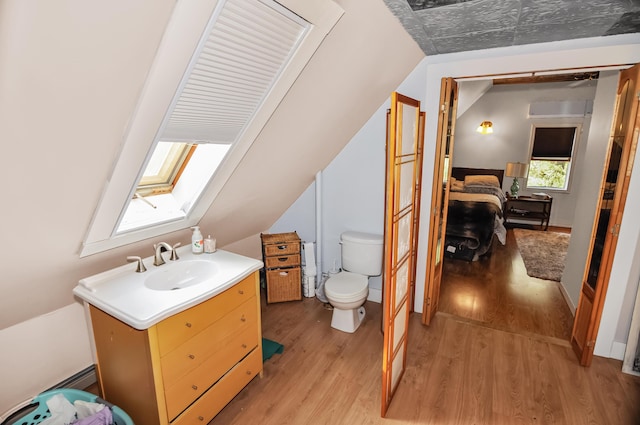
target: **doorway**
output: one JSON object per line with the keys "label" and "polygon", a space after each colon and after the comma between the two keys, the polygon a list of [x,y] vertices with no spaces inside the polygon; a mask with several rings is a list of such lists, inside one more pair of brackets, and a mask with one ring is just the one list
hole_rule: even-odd
{"label": "doorway", "polygon": [[[468,297],[460,296],[457,301],[460,303],[464,304],[465,303],[469,304],[473,304],[473,299],[472,299]],[[429,289],[428,287],[430,282],[426,282],[425,293],[428,293]],[[520,294],[523,298],[527,298],[527,295],[523,293]],[[580,268],[584,268],[584,263],[579,265]],[[510,271],[513,275],[513,266]],[[566,336],[563,336],[562,340],[566,339]],[[457,131],[458,135],[460,134],[460,131]],[[494,260],[495,263],[498,260]],[[455,162],[455,159],[452,160]],[[589,223],[589,227],[591,226]],[[486,149],[486,147],[483,148]],[[446,269],[445,272],[446,274]]]}
{"label": "doorway", "polygon": [[[568,191],[553,191],[527,188],[528,179],[520,178],[520,198],[542,191],[551,194],[549,204],[528,203],[505,205],[505,192],[509,192],[513,179],[505,170],[510,162],[528,163],[531,146],[530,137],[535,127],[542,125],[552,127],[566,126],[587,127],[587,131],[578,134],[574,156],[584,155],[590,115],[585,113],[580,117],[557,113],[552,108],[563,102],[569,105],[581,98],[583,111],[586,99],[591,104],[595,96],[597,80],[556,81],[542,80],[505,80],[497,80],[469,106],[468,92],[476,90],[478,83],[459,82],[459,101],[464,108],[458,115],[455,124],[455,142],[450,157],[452,178],[458,178],[450,187],[452,199],[448,206],[456,208],[447,228],[449,233],[446,244],[439,311],[480,325],[508,331],[558,339],[568,346],[574,316],[563,295],[559,274],[554,276],[536,273],[540,267],[535,257],[550,256],[549,261],[560,261],[566,254],[569,242],[569,235],[579,181],[575,181]],[[531,220],[528,213],[512,216],[506,226],[504,241],[484,230],[485,223],[464,218],[456,219],[470,203],[456,199],[476,186],[464,187],[465,177],[495,170],[500,183],[502,199],[495,199],[502,208],[541,208],[548,205],[558,226],[547,229],[538,222]],[[478,249],[465,249],[466,239],[455,238],[462,228],[466,231],[486,232],[490,241],[480,238]],[[485,120],[493,120],[494,134],[481,134],[475,130]],[[534,117],[529,105],[548,109],[543,117]],[[547,239],[558,246],[544,253]],[[457,253],[449,253],[461,239],[463,246]],[[581,170],[579,165],[573,164],[577,175]],[[557,103],[541,102],[540,99],[550,99]],[[495,226],[491,216],[487,226]],[[489,253],[478,256],[486,249]]]}

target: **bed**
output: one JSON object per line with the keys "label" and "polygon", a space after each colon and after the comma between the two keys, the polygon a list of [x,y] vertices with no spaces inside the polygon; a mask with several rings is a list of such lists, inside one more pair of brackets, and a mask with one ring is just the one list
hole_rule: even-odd
{"label": "bed", "polygon": [[502,206],[505,201],[505,196],[502,190],[502,182],[505,170],[453,167],[451,176],[445,239],[445,256],[452,258],[474,261],[491,254],[494,238],[504,245],[506,241],[506,230],[503,224]]}

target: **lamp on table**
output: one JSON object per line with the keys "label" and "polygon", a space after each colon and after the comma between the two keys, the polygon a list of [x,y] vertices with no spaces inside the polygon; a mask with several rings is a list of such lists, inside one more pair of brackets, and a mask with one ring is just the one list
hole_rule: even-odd
{"label": "lamp on table", "polygon": [[511,196],[517,198],[519,190],[519,185],[518,178],[526,178],[528,174],[528,164],[523,163],[519,162],[508,162],[506,168],[506,173],[505,173],[507,177],[513,177],[513,182],[510,188],[510,192]]}

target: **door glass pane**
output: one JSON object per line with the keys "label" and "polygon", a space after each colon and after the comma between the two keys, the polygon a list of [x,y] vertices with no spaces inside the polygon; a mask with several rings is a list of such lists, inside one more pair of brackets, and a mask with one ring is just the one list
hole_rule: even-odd
{"label": "door glass pane", "polygon": [[413,198],[414,180],[413,176],[414,170],[414,165],[415,161],[411,161],[403,163],[400,167],[400,187],[399,191],[400,195],[400,202],[399,209],[402,210],[413,203]]}
{"label": "door glass pane", "polygon": [[402,145],[400,151],[401,155],[411,154],[415,152],[415,134],[417,130],[418,123],[417,118],[417,108],[413,107],[414,106],[404,104],[402,107]]}
{"label": "door glass pane", "polygon": [[412,223],[412,214],[406,214],[399,219],[397,233],[398,233],[397,244],[397,255],[398,260],[402,259],[408,254],[410,247]]}
{"label": "door glass pane", "polygon": [[396,277],[396,292],[395,296],[396,304],[397,309],[402,303],[405,296],[406,296],[409,285],[409,271],[408,266],[409,262],[405,261],[399,268]]}

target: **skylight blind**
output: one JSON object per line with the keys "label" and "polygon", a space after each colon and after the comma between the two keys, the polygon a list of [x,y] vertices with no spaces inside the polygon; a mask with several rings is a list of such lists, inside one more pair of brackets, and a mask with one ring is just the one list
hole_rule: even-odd
{"label": "skylight blind", "polygon": [[308,23],[277,4],[251,0],[226,0],[221,6],[219,13],[210,26],[208,33],[201,43],[182,84],[181,89],[162,132],[160,140],[173,141],[188,141],[218,143],[234,143],[256,112],[292,56],[307,30]]}

